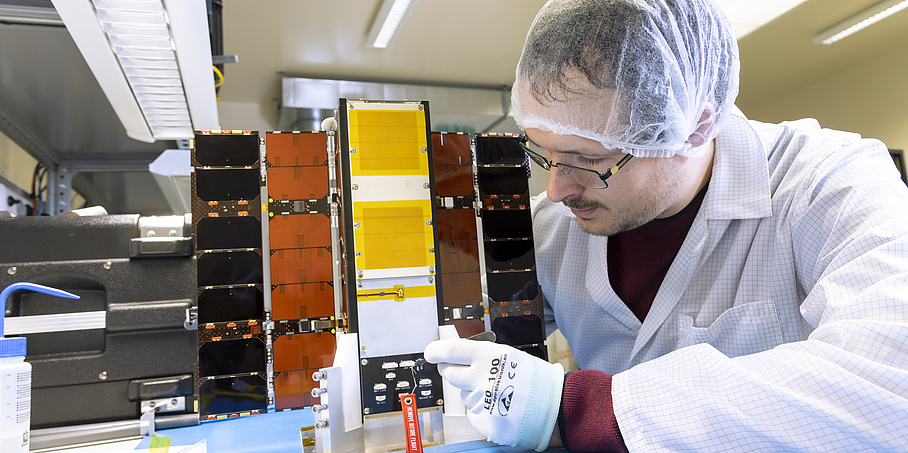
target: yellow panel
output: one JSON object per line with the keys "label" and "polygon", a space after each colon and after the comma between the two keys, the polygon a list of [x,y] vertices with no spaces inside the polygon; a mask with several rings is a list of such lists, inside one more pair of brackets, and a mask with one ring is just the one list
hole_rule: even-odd
{"label": "yellow panel", "polygon": [[434,254],[428,252],[434,245],[432,225],[426,223],[432,218],[430,200],[405,200],[403,201],[386,201],[358,202],[353,205],[354,221],[361,225],[354,230],[355,248],[360,256],[356,256],[356,266],[358,270],[422,267],[435,265]]}
{"label": "yellow panel", "polygon": [[350,146],[357,151],[350,154],[352,176],[399,175],[428,175],[428,154],[422,151],[427,147],[426,126],[426,116],[424,110],[374,110],[350,109],[348,113],[350,133]]}

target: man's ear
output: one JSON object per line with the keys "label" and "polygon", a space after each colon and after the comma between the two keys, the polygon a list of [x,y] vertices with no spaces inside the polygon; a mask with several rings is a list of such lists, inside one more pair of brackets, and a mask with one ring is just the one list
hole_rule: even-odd
{"label": "man's ear", "polygon": [[706,144],[712,134],[713,128],[715,124],[715,107],[710,103],[705,103],[696,129],[688,138],[686,142],[691,144],[692,147],[696,148]]}

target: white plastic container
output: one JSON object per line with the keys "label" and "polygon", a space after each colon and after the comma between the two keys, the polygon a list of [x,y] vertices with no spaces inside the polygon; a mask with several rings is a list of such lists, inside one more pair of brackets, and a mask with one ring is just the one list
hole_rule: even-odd
{"label": "white plastic container", "polygon": [[5,338],[0,340],[0,453],[24,453],[29,451],[30,407],[31,403],[31,364],[24,361],[25,355],[25,338]]}
{"label": "white plastic container", "polygon": [[19,282],[12,284],[0,291],[0,307],[5,308],[0,313],[0,453],[25,453],[29,452],[30,438],[31,378],[32,366],[24,360],[26,356],[26,338],[22,337],[5,338],[4,322],[7,299],[14,290],[30,290],[65,298],[78,299],[79,296],[54,288],[27,282]]}

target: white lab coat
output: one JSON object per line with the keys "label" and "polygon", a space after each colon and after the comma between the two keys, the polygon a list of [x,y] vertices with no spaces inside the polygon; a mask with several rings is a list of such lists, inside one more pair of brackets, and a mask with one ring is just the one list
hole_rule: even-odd
{"label": "white lab coat", "polygon": [[814,119],[773,125],[749,121],[736,109],[717,138],[713,172],[704,201],[642,324],[610,288],[606,256],[607,238],[584,234],[568,209],[541,196],[534,200],[533,217],[539,279],[545,298],[548,331],[561,328],[580,367],[614,374],[612,392],[615,413],[627,447],[632,451],[908,451],[908,194],[883,143],[848,133],[821,129]]}

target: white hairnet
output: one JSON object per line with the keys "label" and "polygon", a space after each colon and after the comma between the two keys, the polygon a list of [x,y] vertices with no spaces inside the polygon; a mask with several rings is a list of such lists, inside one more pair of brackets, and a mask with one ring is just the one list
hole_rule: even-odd
{"label": "white hairnet", "polygon": [[734,102],[738,91],[740,62],[734,34],[724,15],[711,0],[550,0],[538,13],[530,29],[517,69],[517,77],[512,93],[512,112],[519,126],[592,139],[610,149],[619,148],[637,157],[669,157],[676,154],[694,157],[701,155],[707,147],[701,145],[715,137]]}

